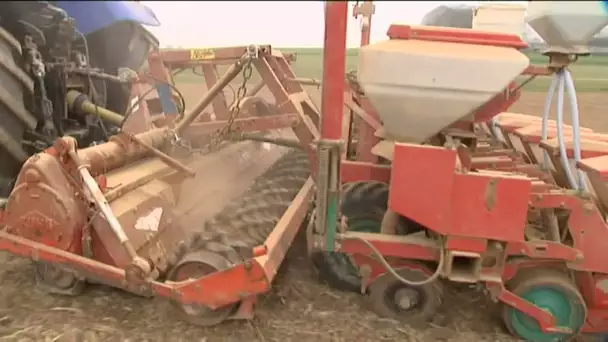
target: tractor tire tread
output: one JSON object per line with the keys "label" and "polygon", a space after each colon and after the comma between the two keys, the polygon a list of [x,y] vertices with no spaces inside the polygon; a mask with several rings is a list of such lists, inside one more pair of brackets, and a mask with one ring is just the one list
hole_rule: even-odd
{"label": "tractor tire tread", "polygon": [[18,63],[21,58],[22,51],[19,43],[5,28],[0,28],[0,133],[0,197],[8,197],[14,180],[21,166],[30,155],[22,146],[23,135],[26,130],[35,128],[36,120],[34,116],[26,107],[26,100],[32,96],[34,87],[32,79],[26,74]]}

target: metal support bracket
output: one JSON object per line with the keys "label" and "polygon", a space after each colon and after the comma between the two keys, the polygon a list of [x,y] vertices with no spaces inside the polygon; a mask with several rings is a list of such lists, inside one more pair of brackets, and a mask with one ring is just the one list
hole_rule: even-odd
{"label": "metal support bracket", "polygon": [[339,218],[340,192],[341,181],[340,180],[340,171],[342,150],[344,142],[340,140],[336,141],[330,140],[319,140],[317,143],[317,157],[318,169],[316,182],[317,186],[316,207],[317,212],[315,226],[315,233],[323,237],[319,242],[323,249],[330,252],[335,250],[335,238],[338,227]]}

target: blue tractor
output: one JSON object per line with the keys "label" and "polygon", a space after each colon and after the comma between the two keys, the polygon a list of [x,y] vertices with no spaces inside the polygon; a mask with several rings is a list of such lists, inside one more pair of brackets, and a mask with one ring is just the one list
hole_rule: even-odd
{"label": "blue tractor", "polygon": [[130,97],[130,86],[116,78],[119,69],[126,68],[137,71],[146,65],[148,52],[158,48],[158,40],[144,27],[160,25],[159,21],[150,9],[136,1],[8,1],[0,3],[0,201],[7,196],[22,164],[28,157],[51,145],[58,136],[73,136],[84,147],[106,140],[120,129],[111,123],[105,122],[98,117],[76,112],[66,103],[68,91],[75,90],[85,95],[89,101],[123,115],[127,110]]}

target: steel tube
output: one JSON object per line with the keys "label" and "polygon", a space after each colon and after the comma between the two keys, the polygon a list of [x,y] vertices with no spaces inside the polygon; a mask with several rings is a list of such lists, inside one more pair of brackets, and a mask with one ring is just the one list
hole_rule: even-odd
{"label": "steel tube", "polygon": [[[548,136],[548,122],[552,106],[553,98],[558,82],[558,78],[559,77],[555,76],[552,81],[549,88],[547,95],[542,119],[542,123],[541,140],[546,140]],[[544,168],[549,169],[551,164],[550,157],[547,151],[543,149],[544,161]]]}
{"label": "steel tube", "polygon": [[[68,105],[72,108],[75,113],[79,113],[79,112],[88,114],[98,116],[102,119],[112,123],[119,126],[121,125],[124,119],[124,116],[112,111],[102,107],[96,105],[87,99],[83,99],[80,103],[78,100],[84,94],[74,90],[72,90],[67,93],[66,98]],[[75,108],[76,105],[79,108]]]}
{"label": "steel tube", "polygon": [[325,31],[323,57],[322,104],[321,106],[322,110],[320,129],[321,133],[321,139],[338,140],[342,139],[342,127],[345,83],[344,82],[344,73],[346,66],[346,40],[347,20],[349,4],[343,1],[333,1],[325,3]]}
{"label": "steel tube", "polygon": [[191,111],[185,114],[182,120],[178,123],[173,132],[166,128],[156,129],[141,133],[135,136],[137,140],[143,142],[143,144],[138,143],[129,137],[123,134],[119,134],[110,138],[110,141],[103,144],[79,150],[78,154],[84,163],[88,164],[92,173],[95,174],[103,173],[123,166],[131,162],[152,154],[150,147],[161,150],[176,134],[178,135],[188,128],[213,100],[240,72],[243,68],[244,61],[240,60],[233,65],[205,95]]}
{"label": "steel tube", "polygon": [[560,153],[560,159],[562,166],[565,171],[568,181],[572,189],[579,190],[578,184],[575,179],[569,164],[565,143],[564,128],[564,124],[563,119],[565,83],[565,75],[562,69],[555,74],[558,79],[557,108],[557,134]]}
{"label": "steel tube", "polygon": [[[571,110],[571,116],[573,133],[574,147],[574,159],[576,163],[580,162],[582,158],[580,142],[580,116],[575,86],[569,70],[565,68],[564,73],[566,89],[568,94]],[[585,176],[582,170],[576,169],[579,188],[580,189],[587,191],[587,185],[585,181]]]}
{"label": "steel tube", "polygon": [[[150,150],[134,141],[125,134],[119,134],[110,138],[109,142],[79,150],[78,154],[82,161],[90,166],[91,173],[95,174],[104,173],[123,166],[133,161],[152,154]],[[147,145],[157,149],[161,149],[170,141],[171,135],[168,129],[155,129],[137,135],[137,138],[142,141]]]}
{"label": "steel tube", "polygon": [[206,108],[213,100],[243,69],[245,61],[243,60],[239,60],[231,66],[227,72],[217,81],[193,109],[184,115],[184,117],[179,121],[174,130],[177,135],[181,134]]}

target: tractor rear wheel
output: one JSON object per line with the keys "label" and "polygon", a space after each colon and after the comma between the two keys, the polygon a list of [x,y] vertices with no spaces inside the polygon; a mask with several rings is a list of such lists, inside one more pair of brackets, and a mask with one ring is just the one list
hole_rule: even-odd
{"label": "tractor rear wheel", "polygon": [[[373,233],[380,233],[381,222],[388,207],[389,185],[385,183],[376,181],[360,181],[344,184],[342,191],[341,208],[341,213],[346,217],[349,231]],[[342,253],[326,252],[319,252],[311,256],[312,260],[318,271],[320,278],[330,286],[339,290],[357,292],[361,290],[361,279],[355,266],[352,262],[350,256]],[[402,216],[397,228],[399,236],[413,233],[423,230],[423,226]]]}
{"label": "tractor rear wheel", "polygon": [[19,43],[6,29],[0,28],[0,198],[7,197],[10,193],[15,178],[19,171],[21,166],[29,156],[28,152],[22,147],[23,134],[28,129],[35,129],[36,119],[25,107],[25,102],[27,98],[32,96],[34,90],[33,81],[21,68],[18,63],[22,56],[22,51]]}

